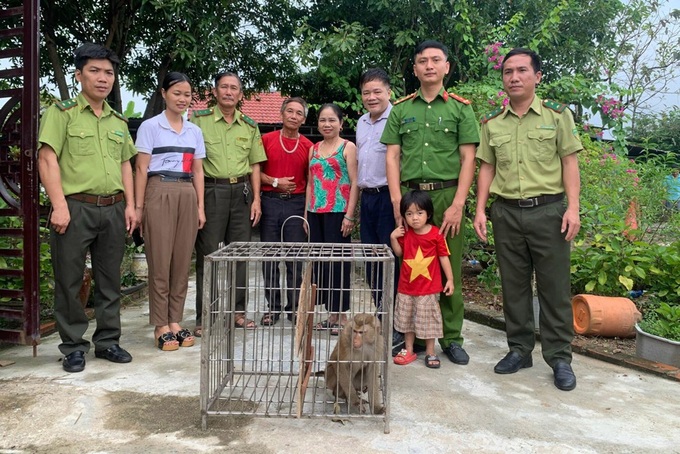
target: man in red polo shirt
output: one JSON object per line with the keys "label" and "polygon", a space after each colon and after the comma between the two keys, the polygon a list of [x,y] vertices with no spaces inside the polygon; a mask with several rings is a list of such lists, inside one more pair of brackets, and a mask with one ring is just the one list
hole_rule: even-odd
{"label": "man in red polo shirt", "polygon": [[[284,100],[281,109],[283,129],[262,135],[267,161],[261,163],[262,211],[260,234],[262,242],[306,242],[306,236],[301,219],[304,215],[309,150],[312,146],[312,142],[299,133],[299,128],[305,122],[308,111],[306,101],[298,96]],[[278,261],[262,263],[265,286],[265,295],[270,309],[262,318],[260,324],[267,326],[274,325],[282,315],[282,296]],[[302,276],[302,262],[286,262],[286,280],[287,286],[285,310],[288,319],[292,321],[294,317],[295,306],[298,299]],[[292,215],[300,217],[289,219]]]}

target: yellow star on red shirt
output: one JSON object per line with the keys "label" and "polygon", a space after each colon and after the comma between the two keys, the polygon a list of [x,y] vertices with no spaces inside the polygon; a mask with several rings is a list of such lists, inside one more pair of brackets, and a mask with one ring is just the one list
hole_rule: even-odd
{"label": "yellow star on red shirt", "polygon": [[414,259],[404,259],[404,261],[410,266],[411,270],[410,281],[408,282],[413,282],[417,277],[422,275],[425,279],[432,280],[429,271],[429,266],[435,258],[434,256],[424,257],[422,251],[419,246]]}

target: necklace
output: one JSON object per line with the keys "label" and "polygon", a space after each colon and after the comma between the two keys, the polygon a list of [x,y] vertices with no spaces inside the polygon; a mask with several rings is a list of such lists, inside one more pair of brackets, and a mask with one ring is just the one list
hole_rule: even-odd
{"label": "necklace", "polygon": [[338,144],[338,138],[335,138],[333,142],[330,145],[330,152],[326,153],[323,152],[322,147],[328,148],[329,146],[325,140],[320,143],[319,146],[319,155],[324,158],[328,158],[333,155],[336,151],[339,145]]}
{"label": "necklace", "polygon": [[295,146],[290,150],[285,147],[283,140],[283,130],[280,130],[279,139],[280,144],[282,148],[286,153],[290,154],[294,153],[297,148],[299,144],[300,139],[300,135],[299,133],[297,134]]}

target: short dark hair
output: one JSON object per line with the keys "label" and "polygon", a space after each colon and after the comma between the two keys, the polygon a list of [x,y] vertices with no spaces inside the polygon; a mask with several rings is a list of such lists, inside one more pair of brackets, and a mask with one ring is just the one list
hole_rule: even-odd
{"label": "short dark hair", "polygon": [[378,68],[372,68],[365,71],[361,76],[359,82],[360,89],[362,89],[365,84],[372,81],[378,81],[383,83],[389,88],[391,85],[389,76],[385,70]]}
{"label": "short dark hair", "polygon": [[438,41],[432,40],[427,40],[420,43],[416,48],[414,54],[414,61],[415,63],[416,56],[422,53],[429,48],[433,48],[440,49],[444,53],[444,57],[448,59],[449,51],[447,47],[442,43]]}
{"label": "short dark hair", "polygon": [[340,123],[343,123],[343,117],[344,115],[342,110],[339,106],[334,103],[325,103],[320,107],[318,111],[318,116],[324,110],[328,108],[332,110],[336,114],[339,119]]}
{"label": "short dark hair", "polygon": [[173,71],[166,74],[162,84],[162,89],[166,91],[174,85],[181,82],[188,82],[191,86],[191,82],[187,75],[183,73]]}
{"label": "short dark hair", "polygon": [[119,57],[110,49],[98,44],[90,43],[85,43],[74,51],[74,63],[77,70],[82,70],[90,59],[94,59],[98,60],[105,59],[110,61],[115,71],[117,69],[120,63]]}
{"label": "short dark hair", "polygon": [[537,53],[530,49],[526,48],[514,48],[508,52],[503,59],[501,67],[501,73],[503,70],[505,62],[511,57],[518,55],[526,55],[530,56],[533,69],[535,73],[541,72],[541,61],[540,57]]}
{"label": "short dark hair", "polygon": [[242,92],[243,86],[241,79],[236,73],[229,71],[224,71],[215,75],[214,80],[215,87],[217,87],[221,79],[225,77],[233,77],[237,79],[239,86],[239,88]]}
{"label": "short dark hair", "polygon": [[307,117],[308,113],[308,106],[306,102],[303,98],[299,97],[292,97],[285,99],[282,104],[280,111],[283,113],[286,107],[289,103],[294,102],[301,104],[303,108],[304,112],[304,116]]}
{"label": "short dark hair", "polygon": [[427,222],[431,224],[434,211],[432,200],[427,192],[419,190],[412,190],[403,195],[400,202],[400,213],[403,218],[405,218],[407,209],[413,204],[420,209],[425,210],[427,215]]}

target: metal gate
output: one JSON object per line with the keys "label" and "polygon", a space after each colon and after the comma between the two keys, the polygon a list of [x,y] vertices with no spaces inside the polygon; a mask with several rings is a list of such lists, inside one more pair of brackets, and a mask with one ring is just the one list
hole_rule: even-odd
{"label": "metal gate", "polygon": [[0,10],[0,90],[0,218],[0,314],[0,341],[33,345],[35,354],[40,338],[39,325],[39,190],[36,148],[38,132],[39,98],[38,56],[39,42],[39,0],[9,1],[9,6]]}
{"label": "metal gate", "polygon": [[[386,245],[298,243],[233,243],[206,257],[204,282],[203,331],[201,350],[201,407],[203,428],[207,427],[208,416],[245,415],[276,417],[324,417],[344,419],[358,418],[383,420],[385,433],[389,432],[388,364],[391,358],[394,257]],[[331,292],[349,299],[348,323],[343,327],[314,329],[330,315],[322,303],[333,297]],[[266,286],[263,271],[271,267],[285,268],[286,262],[301,285],[289,289],[283,269],[281,282]],[[367,269],[376,273],[382,267],[384,294],[380,308],[376,308],[366,278]],[[256,322],[254,330],[234,326],[243,313],[235,307],[236,298],[245,293],[246,316]],[[358,333],[360,346],[352,345],[346,357],[332,356],[338,340],[344,338],[347,346]],[[267,300],[272,301],[271,290],[281,291],[281,309],[270,313]],[[343,367],[354,379],[343,382],[340,372],[329,377],[329,368],[338,371]],[[275,324],[260,324],[265,313],[275,318]],[[239,282],[239,267],[247,276]],[[354,398],[347,398],[344,389]]]}

